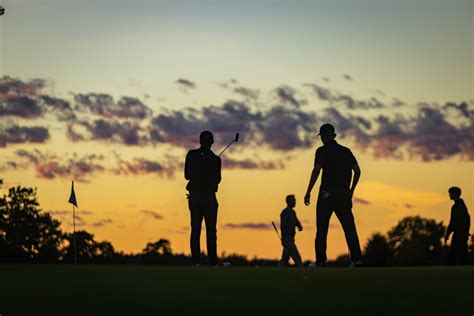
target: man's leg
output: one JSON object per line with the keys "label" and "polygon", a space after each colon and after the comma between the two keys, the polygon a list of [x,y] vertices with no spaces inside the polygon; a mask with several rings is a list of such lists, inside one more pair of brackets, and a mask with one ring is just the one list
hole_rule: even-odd
{"label": "man's leg", "polygon": [[189,206],[191,218],[191,228],[190,243],[192,259],[192,265],[201,264],[201,257],[200,240],[201,228],[203,216],[201,209],[199,197],[189,196],[188,204]]}
{"label": "man's leg", "polygon": [[287,247],[287,242],[285,241],[285,237],[287,236],[282,236],[282,245],[283,247],[282,254],[280,262],[280,266],[288,266],[289,264],[289,260],[290,258],[289,253]]}
{"label": "man's leg", "polygon": [[295,243],[294,238],[291,239],[293,240],[289,243],[288,247],[289,253],[294,262],[296,266],[301,267],[303,266],[301,257],[299,253],[298,249]]}
{"label": "man's leg", "polygon": [[316,210],[316,237],[315,241],[316,263],[319,264],[324,264],[327,259],[326,253],[327,243],[327,237],[330,219],[332,212],[330,202],[328,198],[325,198],[320,195],[318,198]]}
{"label": "man's leg", "polygon": [[204,212],[204,217],[206,228],[207,251],[210,265],[218,265],[217,250],[217,231],[216,227],[217,223],[218,203],[215,194],[210,194],[212,195],[206,196],[206,203],[205,201],[206,208]]}
{"label": "man's leg", "polygon": [[466,265],[468,260],[467,261],[468,247],[468,238],[463,236],[459,234],[454,233],[451,242],[453,251],[453,255],[452,262],[453,260],[453,265]]}
{"label": "man's leg", "polygon": [[360,261],[362,257],[358,236],[356,229],[354,218],[352,212],[352,206],[351,197],[345,195],[340,197],[337,204],[338,204],[335,210],[336,215],[341,224],[345,234],[346,242],[349,248],[351,259],[353,262]]}

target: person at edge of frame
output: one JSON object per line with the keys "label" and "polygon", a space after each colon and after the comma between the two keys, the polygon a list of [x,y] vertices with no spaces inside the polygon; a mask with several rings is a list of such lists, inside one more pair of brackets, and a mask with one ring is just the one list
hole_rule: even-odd
{"label": "person at edge of frame", "polygon": [[449,238],[452,232],[453,234],[447,260],[447,265],[466,265],[468,262],[468,243],[470,224],[470,217],[466,206],[463,199],[461,197],[461,189],[458,187],[451,187],[448,191],[450,199],[454,201],[451,210],[450,221],[445,234],[445,245]]}

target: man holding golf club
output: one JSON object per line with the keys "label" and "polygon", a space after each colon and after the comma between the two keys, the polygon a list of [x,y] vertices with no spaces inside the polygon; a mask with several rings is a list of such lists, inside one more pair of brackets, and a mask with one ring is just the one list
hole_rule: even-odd
{"label": "man holding golf club", "polygon": [[296,199],[294,195],[288,195],[286,198],[287,207],[280,213],[281,241],[283,248],[282,257],[280,261],[280,265],[285,267],[289,266],[289,259],[292,258],[294,262],[296,267],[303,267],[302,260],[295,242],[296,227],[301,232],[303,228],[298,218],[294,209],[296,205]]}
{"label": "man holding golf club", "polygon": [[188,202],[191,218],[191,232],[190,241],[192,260],[192,264],[196,267],[201,266],[201,259],[200,238],[202,222],[204,218],[206,229],[207,249],[209,261],[209,265],[226,267],[230,264],[226,262],[219,265],[217,255],[217,229],[216,231],[218,206],[216,195],[221,178],[221,162],[220,155],[231,145],[235,142],[238,142],[239,134],[237,133],[234,140],[217,156],[212,152],[211,148],[214,142],[213,134],[209,131],[203,131],[200,135],[200,146],[198,149],[190,150],[186,156],[184,173],[185,179],[189,181],[186,188],[189,192],[188,198]]}
{"label": "man holding golf club", "polygon": [[[326,253],[328,228],[332,212],[335,212],[337,217],[341,224],[345,234],[346,241],[348,245],[352,262],[350,267],[356,267],[361,265],[361,251],[358,237],[352,212],[352,197],[360,177],[361,172],[356,159],[352,153],[351,150],[337,143],[335,139],[336,135],[334,127],[330,124],[325,124],[320,127],[319,135],[324,145],[316,150],[314,165],[304,200],[306,206],[310,205],[311,192],[318,177],[321,170],[323,171],[321,184],[316,209],[316,224],[317,228],[315,244],[316,258],[316,263],[309,266],[318,267],[324,266],[327,259]],[[351,176],[354,171],[354,177]]]}
{"label": "man holding golf club", "polygon": [[194,150],[190,150],[186,156],[184,174],[185,172],[185,179],[189,181],[186,188],[189,191],[188,202],[191,218],[191,232],[190,241],[192,260],[192,264],[197,267],[201,265],[201,259],[200,238],[202,221],[204,218],[206,229],[207,249],[209,261],[209,265],[213,266],[218,264],[217,253],[217,234],[216,230],[218,205],[216,194],[221,178],[221,158],[212,152],[211,147],[214,142],[213,135],[210,131],[203,131],[200,135],[200,147]]}

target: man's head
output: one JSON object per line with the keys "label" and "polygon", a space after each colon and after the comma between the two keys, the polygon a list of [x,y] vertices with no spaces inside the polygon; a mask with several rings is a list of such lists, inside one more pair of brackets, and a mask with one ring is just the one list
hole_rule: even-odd
{"label": "man's head", "polygon": [[210,149],[213,143],[214,143],[213,134],[209,131],[202,131],[200,135],[200,140],[201,148],[208,149]]}
{"label": "man's head", "polygon": [[321,126],[318,135],[320,136],[323,143],[324,144],[325,144],[333,140],[336,136],[335,130],[333,125],[326,123]]}
{"label": "man's head", "polygon": [[456,200],[460,198],[461,194],[461,189],[458,187],[452,187],[448,190],[451,201],[452,200]]}
{"label": "man's head", "polygon": [[286,202],[288,207],[292,208],[295,207],[296,203],[296,199],[294,195],[288,195],[286,198]]}

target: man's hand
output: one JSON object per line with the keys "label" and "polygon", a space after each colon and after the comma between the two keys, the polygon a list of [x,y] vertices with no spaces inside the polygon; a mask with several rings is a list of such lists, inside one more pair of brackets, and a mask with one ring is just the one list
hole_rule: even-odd
{"label": "man's hand", "polygon": [[307,206],[311,205],[310,204],[310,197],[311,199],[310,193],[306,193],[305,197],[304,198],[304,204]]}

